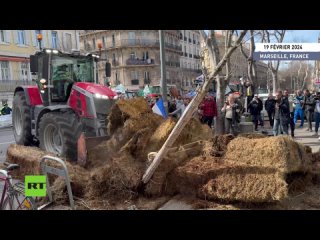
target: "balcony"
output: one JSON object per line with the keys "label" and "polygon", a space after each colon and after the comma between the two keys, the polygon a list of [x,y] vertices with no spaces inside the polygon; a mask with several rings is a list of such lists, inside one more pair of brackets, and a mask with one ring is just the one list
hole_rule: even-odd
{"label": "balcony", "polygon": [[139,79],[133,79],[132,81],[131,79],[131,84],[134,85],[139,85]]}
{"label": "balcony", "polygon": [[157,47],[159,46],[159,40],[157,39],[122,39],[120,43],[120,46],[123,47],[140,46]]}
{"label": "balcony", "polygon": [[130,58],[126,60],[126,65],[148,65],[155,64],[155,63],[154,59],[145,59],[147,60],[139,59],[134,59]]}
{"label": "balcony", "polygon": [[35,85],[37,84],[33,81],[29,80],[30,81],[16,80],[0,80],[0,92],[14,92],[14,91],[17,86],[28,85]]}
{"label": "balcony", "polygon": [[171,49],[179,51],[182,51],[182,46],[169,43],[165,43],[165,47]]}

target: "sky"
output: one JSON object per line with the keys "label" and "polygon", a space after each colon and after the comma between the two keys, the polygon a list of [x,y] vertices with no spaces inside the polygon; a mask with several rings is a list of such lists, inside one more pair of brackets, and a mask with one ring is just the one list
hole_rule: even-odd
{"label": "sky", "polygon": [[309,43],[313,43],[318,42],[318,38],[320,35],[320,30],[287,30],[286,34],[285,35],[284,42],[291,42]]}

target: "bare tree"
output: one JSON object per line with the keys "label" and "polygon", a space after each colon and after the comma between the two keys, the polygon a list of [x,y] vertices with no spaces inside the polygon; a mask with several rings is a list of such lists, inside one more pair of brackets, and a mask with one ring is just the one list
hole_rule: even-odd
{"label": "bare tree", "polygon": [[[161,148],[148,168],[143,176],[142,180],[143,184],[148,182],[166,154],[167,154],[168,150],[179,136],[183,129],[190,120],[193,114],[197,109],[200,103],[209,89],[211,81],[213,81],[217,74],[219,74],[230,58],[232,54],[240,44],[247,31],[248,30],[243,30],[237,40],[229,44],[231,45],[224,54],[221,60],[217,61],[220,57],[219,51],[215,37],[214,32],[212,32],[210,40],[207,36],[204,31],[201,31],[201,37],[203,37],[206,48],[208,49],[209,61],[215,63],[214,68],[209,74],[204,68],[204,74],[206,74],[206,80],[203,86],[197,93],[188,106],[177,123],[164,144]],[[218,78],[217,83],[219,85],[217,97],[217,102],[221,107],[221,101],[224,102],[224,93],[225,89],[220,88],[221,83],[225,87],[224,80]],[[214,38],[212,42],[212,34]]]}
{"label": "bare tree", "polygon": [[[260,33],[262,42],[267,43],[275,42],[278,43],[282,43],[286,32],[286,30],[262,30]],[[268,66],[271,72],[272,76],[273,94],[275,95],[277,88],[279,88],[278,73],[280,62],[279,60],[275,61],[270,61],[268,62]]]}
{"label": "bare tree", "polygon": [[[226,69],[226,73],[225,77],[221,76],[220,77],[221,71],[219,71],[215,78],[217,86],[216,98],[218,113],[218,115],[216,119],[215,134],[219,135],[224,133],[224,119],[220,111],[224,104],[225,100],[225,91],[226,87],[229,83],[231,71],[230,60],[231,55],[225,58]],[[216,67],[221,60],[220,57],[220,52],[216,37],[214,30],[210,30],[208,36],[203,30],[200,31],[200,35],[206,46],[205,47],[208,52],[209,61],[211,66],[215,66]],[[237,49],[237,42],[241,43],[247,31],[242,31],[240,34],[236,43],[231,42],[234,35],[235,31],[231,30],[227,30],[225,38],[225,54],[230,51],[230,49]],[[204,69],[205,74],[208,69]],[[210,80],[210,76],[206,78]]]}
{"label": "bare tree", "polygon": [[255,39],[254,37],[256,34],[254,30],[250,30],[250,42],[249,53],[247,52],[247,48],[244,49],[243,44],[240,45],[240,48],[241,52],[243,55],[247,60],[248,65],[247,70],[248,79],[253,85],[255,90],[256,90],[258,85],[256,73],[257,73],[256,67],[257,67],[255,62],[253,59],[253,54],[255,50]]}

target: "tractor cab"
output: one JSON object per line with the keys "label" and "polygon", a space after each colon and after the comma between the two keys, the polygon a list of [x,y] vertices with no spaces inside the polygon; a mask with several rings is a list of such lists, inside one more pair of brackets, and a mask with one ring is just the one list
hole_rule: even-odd
{"label": "tractor cab", "polygon": [[37,82],[43,102],[44,106],[61,103],[66,103],[70,96],[71,90],[73,85],[78,82],[97,83],[97,66],[98,56],[92,55],[82,56],[82,55],[62,53],[57,50],[45,49],[42,51],[38,52],[34,55],[30,56],[30,65],[32,74],[37,74]]}

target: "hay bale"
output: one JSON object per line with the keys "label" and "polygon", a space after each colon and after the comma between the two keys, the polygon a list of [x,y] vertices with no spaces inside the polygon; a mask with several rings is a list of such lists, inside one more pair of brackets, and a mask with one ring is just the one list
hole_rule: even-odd
{"label": "hay bale", "polygon": [[24,181],[24,177],[27,175],[39,175],[41,172],[40,166],[40,162],[41,158],[45,156],[45,155],[54,156],[54,154],[46,152],[43,151],[38,148],[34,147],[30,147],[14,144],[12,144],[8,147],[7,152],[7,161],[11,163],[15,163],[20,165],[20,168],[12,172],[12,175],[16,178],[22,181]]}
{"label": "hay bale", "polygon": [[300,171],[307,171],[311,169],[311,160],[309,156],[305,151],[303,145],[296,142],[287,137],[279,136],[281,137],[274,137],[258,139],[251,139],[240,137],[235,139],[230,142],[225,156],[226,162],[238,165],[243,165],[263,167],[274,167],[285,173]]}
{"label": "hay bale", "polygon": [[213,200],[218,200],[226,202],[239,202],[237,201],[252,203],[258,203],[273,202],[280,201],[288,197],[288,193],[287,184],[283,178],[283,175],[276,172],[274,173],[264,173],[264,169],[260,174],[256,169],[254,173],[248,173],[244,168],[242,173],[232,173],[229,168],[228,171],[230,173],[225,173],[221,174],[215,178],[210,180],[207,184],[202,187],[199,193],[199,196],[204,199]]}
{"label": "hay bale", "polygon": [[139,98],[134,98],[130,99],[122,100],[117,101],[116,105],[118,106],[122,114],[126,115],[131,118],[138,118],[141,114],[146,113],[151,113],[152,111],[147,102],[143,97],[137,97]]}

